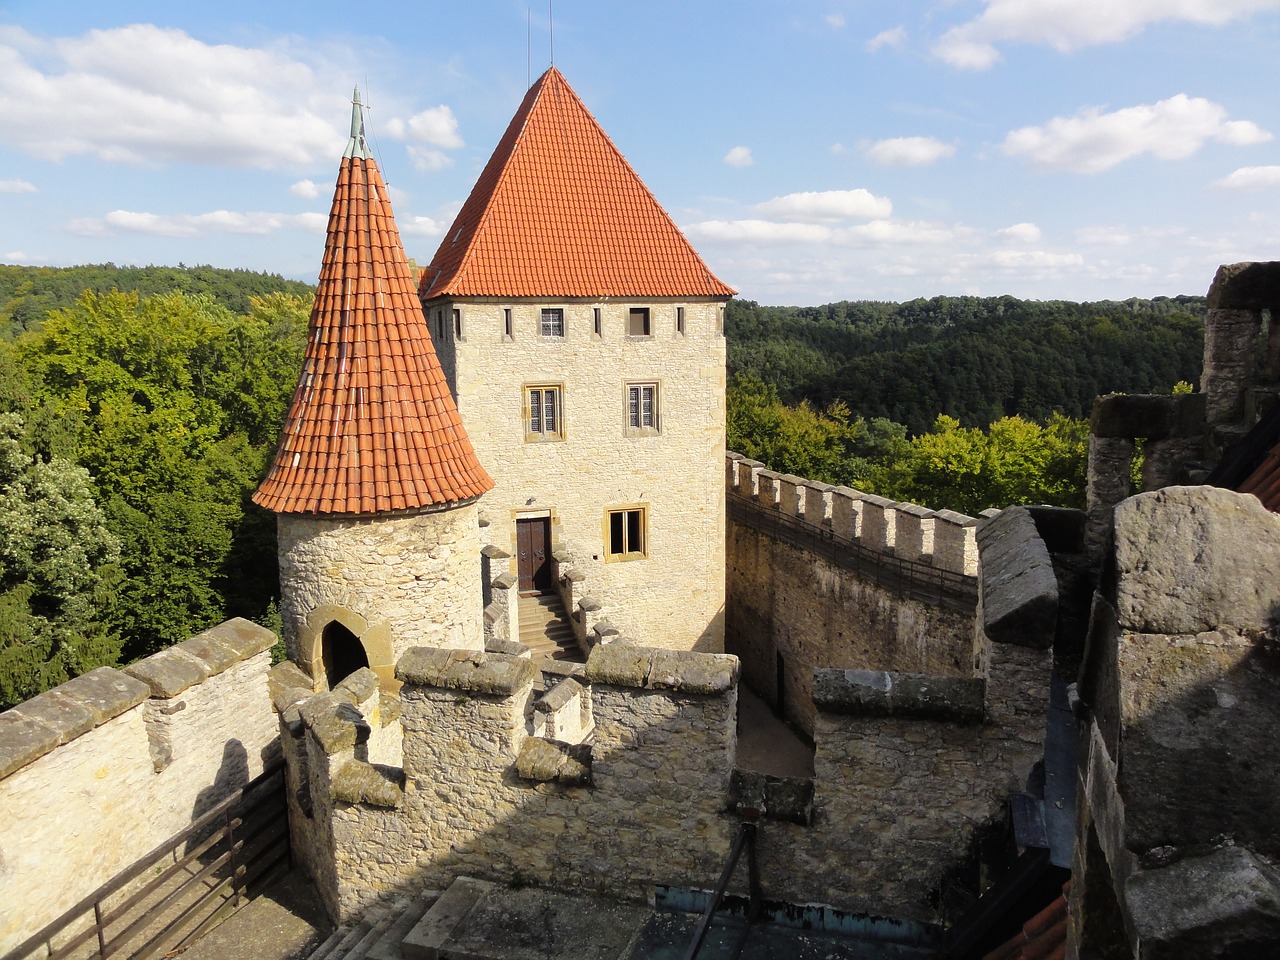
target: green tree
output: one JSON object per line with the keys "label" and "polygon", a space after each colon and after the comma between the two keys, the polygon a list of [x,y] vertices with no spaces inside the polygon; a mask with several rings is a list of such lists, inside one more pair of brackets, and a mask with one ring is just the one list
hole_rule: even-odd
{"label": "green tree", "polygon": [[22,450],[23,423],[16,414],[0,414],[0,707],[7,707],[93,667],[117,662],[121,641],[108,625],[119,575],[116,563],[120,548],[96,502],[88,472],[65,459],[39,460]]}

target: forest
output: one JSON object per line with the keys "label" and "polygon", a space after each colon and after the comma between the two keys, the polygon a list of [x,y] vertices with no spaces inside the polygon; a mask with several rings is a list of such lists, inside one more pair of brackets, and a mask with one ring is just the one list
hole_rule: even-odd
{"label": "forest", "polygon": [[[314,288],[275,276],[206,267],[118,267],[107,265],[69,268],[0,267],[0,710],[98,665],[131,662],[234,615],[278,627],[275,518],[248,500],[269,465],[300,368]],[[779,308],[732,300],[726,314],[730,378],[727,408],[729,447],[780,470],[973,515],[988,506],[1032,502],[1078,505],[1082,501],[1089,406],[1097,393],[1189,390],[1199,369],[1204,305],[1198,297],[1089,304],[954,297],[898,303],[843,302],[814,308]]]}

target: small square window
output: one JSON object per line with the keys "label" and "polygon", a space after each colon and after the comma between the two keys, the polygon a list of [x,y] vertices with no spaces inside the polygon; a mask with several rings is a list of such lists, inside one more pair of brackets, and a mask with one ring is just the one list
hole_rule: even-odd
{"label": "small square window", "polygon": [[647,337],[651,335],[650,320],[650,308],[630,308],[628,318],[628,336],[635,337]]}
{"label": "small square window", "polygon": [[541,335],[545,337],[564,337],[564,319],[563,310],[559,308],[543,308],[541,312]]}
{"label": "small square window", "polygon": [[626,425],[628,434],[650,434],[659,432],[660,423],[659,400],[659,387],[657,383],[630,383],[626,385],[627,401]]}
{"label": "small square window", "polygon": [[606,561],[610,562],[614,561],[644,559],[647,555],[647,508],[643,506],[631,506],[606,510],[605,534],[606,540]]}
{"label": "small square window", "polygon": [[563,440],[563,410],[562,406],[563,388],[559,385],[538,385],[524,388],[524,412],[526,441]]}

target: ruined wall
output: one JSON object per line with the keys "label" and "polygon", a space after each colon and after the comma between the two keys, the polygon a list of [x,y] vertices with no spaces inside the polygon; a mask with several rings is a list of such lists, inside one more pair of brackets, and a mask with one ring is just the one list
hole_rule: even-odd
{"label": "ruined wall", "polygon": [[[596,732],[592,745],[575,746],[529,736],[526,718],[536,670],[528,660],[503,655],[420,649],[401,659],[404,770],[360,762],[361,719],[324,694],[301,705],[297,714],[308,760],[317,880],[336,918],[350,918],[386,895],[445,885],[459,874],[643,898],[657,885],[712,888],[736,828],[734,782],[737,662],[733,657],[664,651],[617,643],[596,647],[580,679],[590,691]],[[990,681],[829,671],[816,730],[817,754],[811,824],[767,820],[760,828],[761,869],[766,896],[792,902],[822,901],[844,909],[930,923],[938,919],[937,890],[946,872],[967,855],[974,829],[1000,817],[1006,794],[1020,787],[1041,749],[1042,718],[1022,705],[1046,694],[1046,654],[1018,649],[996,658]],[[882,696],[886,683],[898,693]]]}
{"label": "ruined wall", "polygon": [[233,620],[121,670],[99,668],[0,714],[0,955],[6,952],[260,773],[277,752],[277,725],[267,688],[268,651],[276,636],[245,620]]}
{"label": "ruined wall", "polygon": [[[972,676],[975,658],[973,613],[977,589],[964,555],[976,521],[953,514],[943,517],[905,505],[783,477],[732,454],[728,455],[731,507],[726,541],[728,650],[742,659],[745,681],[811,735],[816,731],[812,672],[824,668],[853,668],[951,676]],[[909,539],[918,545],[910,551],[914,562],[926,555],[929,563],[899,563]],[[952,570],[931,564],[934,550],[951,557]],[[929,538],[922,538],[921,513],[929,514]],[[927,543],[931,553],[921,554],[919,543]],[[888,552],[889,531],[897,547]],[[922,578],[917,591],[912,575]],[[948,543],[957,548],[945,554]]]}
{"label": "ruined wall", "polygon": [[[487,542],[515,557],[517,517],[550,517],[553,550],[562,572],[575,571],[577,596],[591,598],[621,633],[651,646],[717,652],[724,648],[724,510],[722,464],[725,442],[725,343],[722,330],[722,300],[531,301],[477,300],[427,303],[428,325],[476,452],[496,484],[483,500]],[[643,558],[609,561],[606,510],[632,506],[646,509],[647,537]],[[559,434],[528,435],[526,392],[533,386],[561,388]],[[633,430],[628,423],[627,384],[656,385],[657,427]],[[540,335],[541,308],[563,309],[564,336]],[[650,336],[628,336],[627,319],[631,306],[650,310]],[[459,310],[460,338],[450,319]],[[511,334],[506,333],[505,310],[511,313]]]}

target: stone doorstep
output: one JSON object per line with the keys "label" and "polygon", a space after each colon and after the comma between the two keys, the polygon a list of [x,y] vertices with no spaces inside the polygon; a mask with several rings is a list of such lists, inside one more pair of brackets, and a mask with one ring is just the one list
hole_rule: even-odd
{"label": "stone doorstep", "polygon": [[403,940],[402,951],[405,960],[440,960],[440,949],[485,894],[497,888],[497,884],[466,877],[459,877],[441,895]]}

